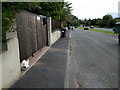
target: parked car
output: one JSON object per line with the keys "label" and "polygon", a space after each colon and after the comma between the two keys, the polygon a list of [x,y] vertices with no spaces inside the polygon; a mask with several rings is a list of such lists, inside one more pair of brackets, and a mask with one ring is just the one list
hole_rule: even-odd
{"label": "parked car", "polygon": [[90,28],[94,28],[94,26],[90,26]]}
{"label": "parked car", "polygon": [[115,26],[113,29],[113,32],[115,32]]}
{"label": "parked car", "polygon": [[84,30],[89,30],[89,28],[88,27],[84,27]]}

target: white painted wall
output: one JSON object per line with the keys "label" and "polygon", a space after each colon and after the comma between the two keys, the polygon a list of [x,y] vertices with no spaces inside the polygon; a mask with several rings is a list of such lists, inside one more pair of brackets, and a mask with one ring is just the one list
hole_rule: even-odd
{"label": "white painted wall", "polygon": [[[7,46],[8,44],[8,50],[2,53],[2,88],[8,88],[13,84],[14,84],[17,79],[18,81],[19,76],[20,78],[21,73],[20,66],[19,51],[19,46],[17,37],[17,33],[15,32],[11,32],[6,34],[7,38],[12,38],[12,39],[8,41]],[[1,57],[1,53],[0,55]]]}
{"label": "white painted wall", "polygon": [[51,17],[48,17],[48,25],[47,23],[48,27],[48,35],[49,41],[48,39],[49,45],[50,46],[56,42],[61,36],[61,31],[59,30],[55,30],[57,31],[52,32],[52,26],[51,21]]}
{"label": "white painted wall", "polygon": [[61,31],[57,30],[53,32],[52,31],[51,38],[52,36],[51,40],[51,43],[54,44],[61,36]]}

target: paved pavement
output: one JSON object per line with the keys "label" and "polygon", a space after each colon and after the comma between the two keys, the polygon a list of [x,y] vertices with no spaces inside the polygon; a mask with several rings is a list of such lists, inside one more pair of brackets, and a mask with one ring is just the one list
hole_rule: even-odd
{"label": "paved pavement", "polygon": [[66,72],[66,68],[68,52],[69,35],[69,31],[67,34],[68,34],[66,38],[60,38],[46,53],[34,64],[32,68],[27,71],[29,72],[25,72],[27,73],[21,77],[11,88],[64,88],[65,78]]}
{"label": "paved pavement", "polygon": [[71,33],[71,41],[72,53],[70,57],[70,64],[69,81],[69,87],[75,87],[76,85],[76,84],[80,86],[78,87],[85,88],[117,88],[118,86],[118,58],[119,60],[118,54],[120,54],[120,50],[118,50],[118,43],[117,36],[91,31],[86,30],[86,31],[79,29],[73,29]]}

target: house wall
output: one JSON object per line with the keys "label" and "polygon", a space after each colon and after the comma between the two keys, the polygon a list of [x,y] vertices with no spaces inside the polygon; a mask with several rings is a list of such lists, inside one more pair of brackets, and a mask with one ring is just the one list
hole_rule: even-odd
{"label": "house wall", "polygon": [[19,78],[21,73],[20,66],[19,51],[19,47],[18,43],[17,34],[16,32],[10,32],[12,33],[8,33],[6,34],[7,38],[13,38],[9,40],[7,44],[8,48],[8,50],[3,52],[2,53],[1,55],[0,53],[0,57],[2,54],[2,88],[8,88]]}

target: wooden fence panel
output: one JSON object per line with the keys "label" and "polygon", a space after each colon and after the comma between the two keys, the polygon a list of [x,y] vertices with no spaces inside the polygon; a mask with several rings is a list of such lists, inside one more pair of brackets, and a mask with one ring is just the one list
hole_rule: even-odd
{"label": "wooden fence panel", "polygon": [[36,17],[38,16],[30,16],[29,21],[30,25],[29,23],[30,27],[29,26],[31,33],[31,39],[32,37],[31,42],[32,54],[34,54],[38,49],[37,43],[37,39],[36,26],[37,25],[36,22]]}
{"label": "wooden fence panel", "polygon": [[[19,43],[20,51],[20,56],[21,60],[25,59],[26,57],[30,55],[30,52],[28,51],[30,47],[29,48],[28,39],[29,39],[27,34],[28,32],[24,29],[28,29],[26,28],[27,22],[26,18],[25,20],[26,16],[26,15],[22,13],[21,13],[17,15],[17,20],[18,34]],[[24,19],[23,17],[24,15]],[[25,42],[26,42],[26,43],[25,44]],[[27,46],[27,44],[28,44],[28,45]],[[29,53],[28,54],[28,52],[29,52]]]}
{"label": "wooden fence panel", "polygon": [[41,25],[41,21],[39,16],[36,18],[38,18],[36,22],[37,24],[37,32],[36,30],[37,36],[37,40],[38,50],[41,50],[42,48],[42,38]]}
{"label": "wooden fence panel", "polygon": [[42,25],[43,37],[43,47],[45,44],[45,29],[44,25]]}
{"label": "wooden fence panel", "polygon": [[43,27],[44,27],[44,34],[45,36],[44,35],[45,40],[44,45],[48,44],[47,43],[47,27],[45,23]]}
{"label": "wooden fence panel", "polygon": [[57,21],[53,20],[52,21],[52,29],[60,29],[61,27],[61,23]]}
{"label": "wooden fence panel", "polygon": [[38,15],[34,14],[32,14],[28,12],[23,11],[23,12],[18,13],[17,16],[17,21],[18,35],[20,50],[20,57],[21,61],[24,59],[26,59],[32,55],[39,50],[40,50],[45,46],[46,46],[48,42],[47,39],[48,41],[47,36],[48,36],[47,33],[47,28],[46,26],[48,25],[44,24],[43,26],[43,17],[38,16],[40,17],[40,20],[37,19]]}

